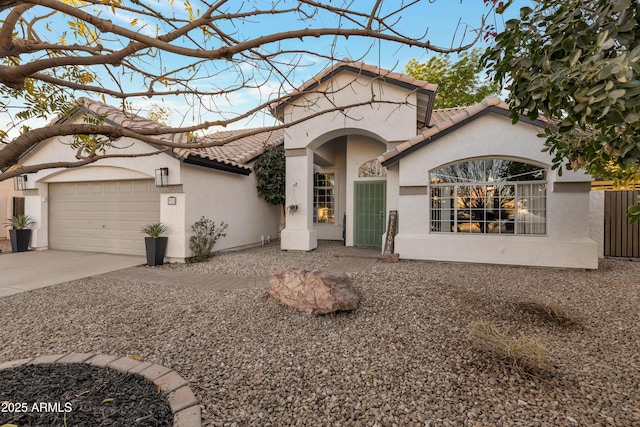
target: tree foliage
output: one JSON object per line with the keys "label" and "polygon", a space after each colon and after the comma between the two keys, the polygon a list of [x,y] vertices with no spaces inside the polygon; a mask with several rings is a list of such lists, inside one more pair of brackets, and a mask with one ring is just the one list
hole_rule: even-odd
{"label": "tree foliage", "polygon": [[267,148],[254,165],[254,171],[258,182],[257,187],[258,194],[262,196],[268,203],[275,205],[285,205],[285,200],[286,162],[284,149],[280,146]]}
{"label": "tree foliage", "polygon": [[639,178],[640,144],[640,3],[636,0],[537,0],[534,8],[525,7],[520,9],[520,18],[506,21],[504,31],[496,36],[496,44],[485,53],[486,64],[494,70],[496,82],[508,82],[510,91],[509,102],[514,123],[522,113],[532,119],[544,116],[553,123],[545,131],[546,147],[554,156],[554,168],[579,169],[583,167],[594,176],[624,180]]}
{"label": "tree foliage", "polygon": [[[438,47],[430,42],[425,28],[402,27],[399,23],[408,14],[428,14],[429,2],[365,2],[318,0],[289,0],[274,2],[209,2],[202,0],[179,2],[159,0],[0,0],[0,112],[13,118],[0,135],[5,146],[0,155],[0,180],[24,173],[32,173],[45,168],[82,166],[113,155],[113,142],[124,136],[158,144],[156,136],[177,133],[193,134],[208,129],[227,126],[264,113],[273,102],[284,97],[300,84],[295,73],[309,63],[309,58],[329,64],[342,56],[336,45],[352,38],[367,39],[370,47],[377,41],[438,52],[454,52],[467,49],[474,41],[451,48]],[[158,102],[170,99],[187,106],[183,121],[194,125],[151,129],[119,128],[107,122],[81,123],[61,120],[53,125],[31,129],[25,120],[34,119],[66,118],[79,97],[99,99],[109,103]],[[7,169],[17,163],[21,155],[44,139],[80,134],[76,161]],[[257,92],[259,100],[242,111],[230,110],[231,99],[255,98]],[[190,141],[180,147],[203,148],[221,142]],[[327,40],[322,48],[309,48],[309,40]],[[485,17],[478,16],[476,37],[480,37]],[[345,105],[318,114],[334,111],[344,115]],[[11,140],[10,129],[20,129],[20,135]],[[276,122],[271,129],[283,127]],[[383,102],[372,98],[368,103]],[[167,149],[175,146],[162,142]]]}
{"label": "tree foliage", "polygon": [[447,108],[472,105],[482,101],[485,97],[500,94],[499,84],[486,81],[483,77],[484,70],[480,61],[482,49],[473,49],[461,53],[457,61],[453,63],[448,55],[440,54],[432,57],[424,64],[412,59],[405,67],[406,73],[411,77],[431,83],[438,84],[438,91],[435,99],[434,108]]}

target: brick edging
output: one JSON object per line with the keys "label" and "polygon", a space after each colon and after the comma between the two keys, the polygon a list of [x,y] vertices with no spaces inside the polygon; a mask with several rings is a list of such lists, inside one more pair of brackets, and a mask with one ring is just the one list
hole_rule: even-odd
{"label": "brick edging", "polygon": [[159,387],[161,391],[166,392],[173,415],[173,427],[201,427],[201,409],[198,401],[185,379],[171,369],[154,363],[138,361],[128,357],[115,356],[103,354],[87,353],[70,353],[65,355],[52,355],[29,358],[0,363],[0,370],[27,365],[34,365],[56,363],[83,363],[94,366],[114,369],[124,373],[139,374]]}

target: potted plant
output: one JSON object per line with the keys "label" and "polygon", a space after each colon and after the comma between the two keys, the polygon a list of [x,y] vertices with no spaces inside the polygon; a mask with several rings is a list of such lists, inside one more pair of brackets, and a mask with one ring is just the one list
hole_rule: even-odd
{"label": "potted plant", "polygon": [[163,265],[167,244],[168,238],[161,235],[167,231],[168,227],[161,223],[153,223],[142,228],[142,231],[150,237],[145,237],[145,243],[147,262],[149,266]]}
{"label": "potted plant", "polygon": [[34,224],[34,222],[29,215],[20,215],[12,217],[6,224],[6,227],[12,227],[9,231],[12,248],[12,252],[23,252],[27,251],[30,241],[31,233],[32,229],[27,228]]}

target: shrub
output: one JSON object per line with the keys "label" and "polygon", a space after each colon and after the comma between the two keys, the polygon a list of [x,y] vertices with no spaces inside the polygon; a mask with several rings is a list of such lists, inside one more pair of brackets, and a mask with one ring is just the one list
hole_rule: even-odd
{"label": "shrub", "polygon": [[19,215],[13,217],[9,219],[5,225],[7,227],[11,227],[16,230],[22,230],[28,228],[35,223],[29,215]]}
{"label": "shrub", "polygon": [[157,238],[167,231],[168,231],[168,227],[165,225],[161,223],[152,223],[154,224],[149,224],[145,226],[141,229],[142,232],[153,238]]}
{"label": "shrub", "polygon": [[215,222],[202,216],[201,219],[194,223],[191,228],[194,233],[194,235],[190,237],[190,248],[193,254],[191,258],[188,259],[189,262],[201,262],[209,260],[213,254],[213,248],[219,238],[227,236],[226,235],[225,231],[229,225],[222,222],[217,228]]}
{"label": "shrub", "polygon": [[284,147],[278,146],[265,149],[263,154],[259,158],[254,166],[255,175],[257,180],[257,192],[269,203],[275,205],[285,205],[286,161]]}
{"label": "shrub", "polygon": [[522,373],[531,374],[537,374],[543,371],[545,367],[547,358],[547,350],[540,340],[529,337],[522,333],[517,336],[512,336],[502,331],[492,323],[487,321],[474,321],[470,326],[470,337],[476,347],[485,352],[494,358],[507,364]]}

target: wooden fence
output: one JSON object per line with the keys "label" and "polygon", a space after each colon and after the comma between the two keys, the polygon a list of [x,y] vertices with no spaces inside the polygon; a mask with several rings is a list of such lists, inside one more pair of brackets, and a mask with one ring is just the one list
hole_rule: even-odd
{"label": "wooden fence", "polygon": [[637,196],[640,195],[640,190],[612,190],[605,191],[604,216],[604,256],[619,257],[640,258],[640,220],[631,226],[627,215],[627,208],[636,203]]}

